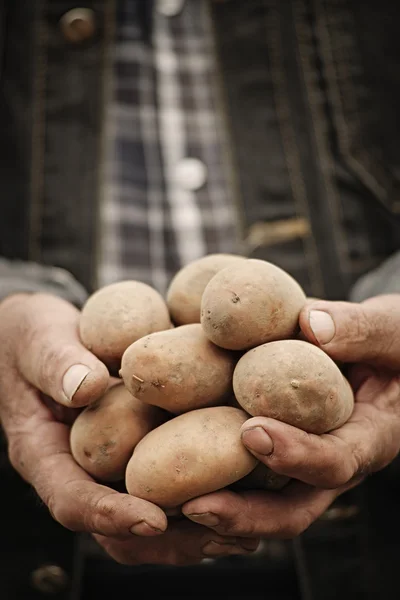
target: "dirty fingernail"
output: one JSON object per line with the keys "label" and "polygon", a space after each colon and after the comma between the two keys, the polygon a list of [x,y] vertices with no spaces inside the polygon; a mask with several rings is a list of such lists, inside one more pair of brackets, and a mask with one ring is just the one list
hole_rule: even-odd
{"label": "dirty fingernail", "polygon": [[220,520],[218,516],[212,513],[195,513],[191,514],[187,514],[186,516],[193,521],[199,524],[209,527],[213,527],[217,526],[220,522]]}
{"label": "dirty fingernail", "polygon": [[335,324],[331,316],[326,312],[319,310],[311,310],[309,316],[309,323],[315,337],[319,344],[323,345],[331,342],[335,334]]}
{"label": "dirty fingernail", "polygon": [[258,548],[260,544],[260,540],[258,539],[254,539],[242,538],[238,540],[238,542],[242,548],[250,552],[255,552]]}
{"label": "dirty fingernail", "polygon": [[241,554],[248,554],[251,552],[244,548],[239,545],[226,543],[218,543],[214,541],[209,541],[202,549],[203,554],[207,556],[214,556],[214,557],[226,555]]}
{"label": "dirty fingernail", "polygon": [[242,441],[249,449],[258,454],[266,456],[272,453],[273,449],[273,442],[271,438],[263,428],[258,426],[243,430],[242,435]]}
{"label": "dirty fingernail", "polygon": [[159,529],[153,527],[144,521],[141,521],[130,528],[130,532],[135,535],[142,536],[154,536],[163,533],[163,531]]}
{"label": "dirty fingernail", "polygon": [[68,400],[72,401],[74,396],[88,375],[91,371],[88,367],[82,364],[77,364],[70,367],[64,375],[62,384],[64,393]]}

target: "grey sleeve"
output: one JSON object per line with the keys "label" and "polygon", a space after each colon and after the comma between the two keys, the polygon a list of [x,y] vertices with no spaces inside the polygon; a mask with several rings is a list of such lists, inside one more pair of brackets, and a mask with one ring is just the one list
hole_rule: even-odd
{"label": "grey sleeve", "polygon": [[382,263],[379,267],[365,275],[356,282],[350,293],[350,300],[356,302],[360,302],[374,296],[383,294],[400,293],[400,250]]}
{"label": "grey sleeve", "polygon": [[66,300],[78,307],[81,307],[89,295],[84,288],[69,272],[61,268],[46,266],[40,264],[0,258],[0,301],[12,294],[23,292],[43,292],[53,294]]}

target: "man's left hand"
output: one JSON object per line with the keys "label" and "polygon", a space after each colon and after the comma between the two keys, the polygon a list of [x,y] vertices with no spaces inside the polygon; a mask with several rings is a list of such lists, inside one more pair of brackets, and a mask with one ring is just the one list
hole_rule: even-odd
{"label": "man's left hand", "polygon": [[322,435],[310,434],[274,419],[262,417],[250,418],[242,427],[242,441],[258,459],[277,473],[294,478],[281,492],[261,492],[249,491],[238,494],[227,490],[212,493],[186,503],[182,510],[191,520],[210,527],[220,534],[272,537],[287,539],[299,535],[319,517],[339,495],[361,482],[366,476],[387,466],[398,455],[400,447],[400,294],[374,297],[362,303],[315,301],[306,304],[300,316],[301,329],[307,340],[317,345],[336,361],[349,365],[348,377],[353,389],[356,401],[353,413],[347,423],[338,429]]}

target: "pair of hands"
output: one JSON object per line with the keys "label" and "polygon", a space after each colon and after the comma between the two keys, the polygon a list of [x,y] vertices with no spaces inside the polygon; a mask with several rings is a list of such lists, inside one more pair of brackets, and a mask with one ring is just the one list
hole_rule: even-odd
{"label": "pair of hands", "polygon": [[289,538],[297,536],[319,517],[340,494],[357,484],[368,474],[381,469],[395,458],[400,449],[400,339],[397,332],[400,327],[400,295],[380,296],[360,304],[319,301],[308,303],[301,313],[300,322],[304,337],[317,344],[335,360],[352,364],[348,376],[355,392],[356,402],[352,417],[344,426],[328,434],[314,436],[272,419],[258,417],[249,419],[242,427],[242,441],[259,459],[276,472],[296,479],[280,492],[234,492],[223,490],[189,501],[182,509],[188,519],[167,522],[165,513],[153,504],[97,483],[74,462],[69,449],[69,426],[78,410],[104,393],[110,383],[109,374],[103,364],[81,345],[78,335],[79,312],[63,300],[48,295],[37,294],[12,296],[0,303],[0,419],[8,440],[10,460],[15,469],[32,485],[55,519],[68,529],[92,533],[100,545],[117,561],[127,564],[194,564],[205,558],[254,552],[261,537]]}

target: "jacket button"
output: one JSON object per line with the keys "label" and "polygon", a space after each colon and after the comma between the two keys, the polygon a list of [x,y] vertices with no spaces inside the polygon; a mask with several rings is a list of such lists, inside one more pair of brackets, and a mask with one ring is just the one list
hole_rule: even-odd
{"label": "jacket button", "polygon": [[94,12],[92,9],[82,8],[74,8],[64,14],[60,20],[60,28],[65,39],[70,43],[77,44],[87,41],[93,37],[96,31],[96,21]]}
{"label": "jacket button", "polygon": [[34,570],[31,574],[31,585],[38,591],[45,594],[57,594],[65,590],[69,583],[69,578],[66,572],[65,572],[59,565],[44,565]]}

